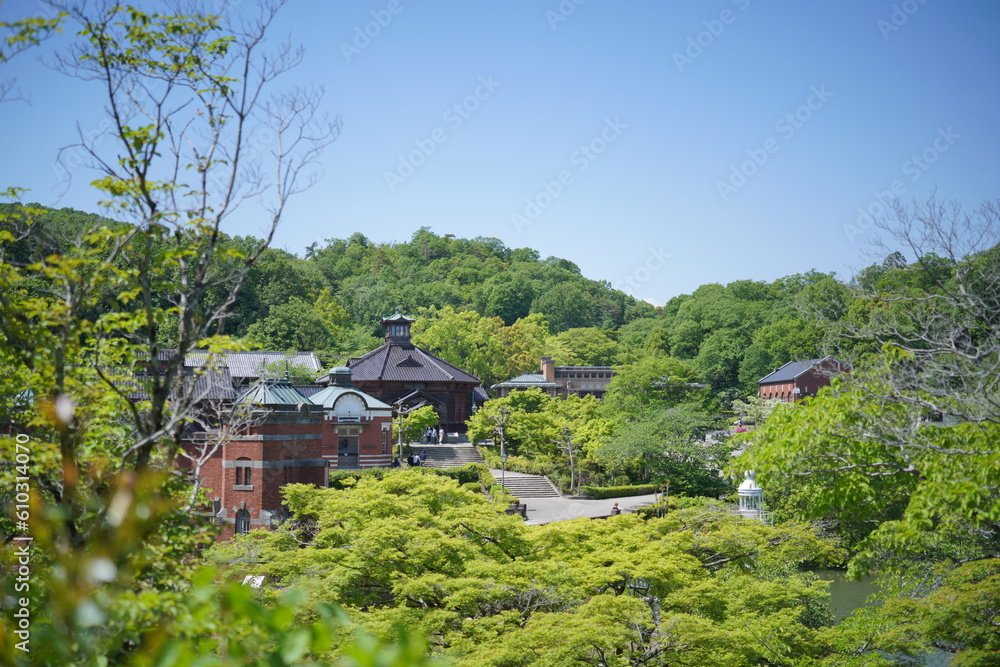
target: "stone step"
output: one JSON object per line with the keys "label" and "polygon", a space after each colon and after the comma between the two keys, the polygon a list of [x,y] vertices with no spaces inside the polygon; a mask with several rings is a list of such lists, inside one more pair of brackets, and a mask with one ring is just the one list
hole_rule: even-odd
{"label": "stone step", "polygon": [[[561,497],[555,487],[547,477],[539,475],[519,475],[515,476],[505,477],[503,484],[504,488],[514,496],[520,499],[529,498],[544,498]],[[501,479],[501,475],[495,473],[498,483]]]}
{"label": "stone step", "polygon": [[432,467],[460,467],[468,463],[483,463],[483,460],[477,449],[471,446],[458,446],[436,445],[423,449],[414,447],[413,451],[426,453],[426,458],[423,466]]}

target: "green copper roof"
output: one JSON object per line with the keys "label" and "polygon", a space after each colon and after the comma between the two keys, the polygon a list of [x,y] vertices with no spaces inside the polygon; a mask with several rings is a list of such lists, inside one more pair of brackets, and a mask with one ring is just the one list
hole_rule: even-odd
{"label": "green copper roof", "polygon": [[389,317],[383,318],[382,323],[384,324],[394,322],[402,322],[411,323],[415,322],[415,319],[408,317],[404,315],[397,309],[395,313]]}
{"label": "green copper roof", "polygon": [[296,389],[288,381],[269,381],[251,388],[238,398],[240,402],[250,402],[266,406],[282,405],[314,404],[311,400]]}
{"label": "green copper roof", "polygon": [[313,403],[323,406],[327,408],[332,408],[338,398],[347,393],[354,394],[362,398],[369,410],[376,410],[381,409],[392,410],[391,406],[365,393],[352,388],[331,385],[321,390],[312,396]]}

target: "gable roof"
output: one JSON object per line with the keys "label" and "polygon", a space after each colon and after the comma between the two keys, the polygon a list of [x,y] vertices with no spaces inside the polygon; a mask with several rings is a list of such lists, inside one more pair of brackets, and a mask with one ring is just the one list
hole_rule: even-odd
{"label": "gable roof", "polygon": [[480,380],[474,376],[443,360],[415,346],[387,343],[361,357],[350,359],[347,365],[352,370],[352,381],[453,382],[479,384]]}
{"label": "gable roof", "polygon": [[787,382],[792,381],[801,375],[827,359],[833,360],[833,357],[829,357],[799,361],[790,361],[778,369],[758,381],[758,384],[767,384],[779,382]]}

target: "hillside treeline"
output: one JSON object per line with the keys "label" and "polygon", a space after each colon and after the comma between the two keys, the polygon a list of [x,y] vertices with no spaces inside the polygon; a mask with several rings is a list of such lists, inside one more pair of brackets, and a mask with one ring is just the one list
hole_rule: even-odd
{"label": "hillside treeline", "polygon": [[[750,280],[704,285],[657,308],[585,276],[572,261],[554,257],[543,258],[532,248],[509,248],[497,238],[465,239],[420,228],[407,243],[375,243],[360,233],[311,245],[300,255],[269,247],[246,270],[245,283],[220,332],[241,339],[252,349],[316,351],[326,364],[342,363],[381,344],[381,319],[398,309],[419,319],[414,328],[416,342],[480,377],[486,386],[537,368],[540,354],[552,355],[558,365],[629,365],[651,356],[670,357],[690,366],[724,403],[755,391],[758,379],[789,361],[843,351],[843,338],[834,339],[820,322],[865,317],[872,303],[863,303],[834,274],[815,271],[787,276],[770,283]],[[10,255],[24,264],[84,243],[87,232],[102,226],[127,232],[127,224],[66,208],[45,210],[28,230],[12,230],[18,238]],[[857,276],[862,287],[903,289],[912,275],[898,253]],[[223,240],[232,249],[249,253],[261,242],[257,238],[234,236]],[[226,295],[223,290],[205,300],[205,311],[216,308]],[[171,321],[160,327],[163,345],[171,344]],[[108,310],[131,306],[116,303],[110,293],[105,301]],[[126,265],[137,260],[126,251],[115,261]],[[947,262],[936,261],[936,270],[948,274]],[[20,204],[5,204],[0,212],[11,212]]]}

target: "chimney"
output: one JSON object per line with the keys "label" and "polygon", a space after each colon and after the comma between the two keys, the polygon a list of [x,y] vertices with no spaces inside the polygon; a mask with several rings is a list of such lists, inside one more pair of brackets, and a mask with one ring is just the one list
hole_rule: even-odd
{"label": "chimney", "polygon": [[543,376],[547,382],[555,382],[555,367],[552,358],[548,356],[543,356],[541,359],[541,370]]}

